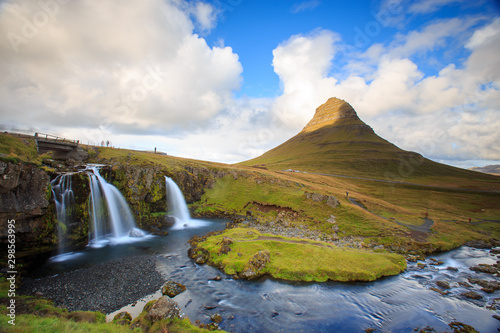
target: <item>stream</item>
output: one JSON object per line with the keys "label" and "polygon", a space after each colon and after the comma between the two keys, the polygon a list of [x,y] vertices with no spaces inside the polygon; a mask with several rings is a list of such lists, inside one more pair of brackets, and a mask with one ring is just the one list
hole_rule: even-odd
{"label": "stream", "polygon": [[[492,275],[470,271],[469,267],[480,263],[493,264],[499,259],[485,250],[464,247],[431,257],[444,263],[440,265],[430,265],[431,259],[427,259],[425,268],[419,268],[416,263],[409,263],[407,270],[402,274],[367,283],[339,283],[335,282],[317,283],[289,282],[265,278],[255,281],[236,280],[207,265],[197,265],[187,256],[188,240],[195,235],[203,235],[211,231],[224,229],[226,220],[210,220],[196,223],[195,227],[170,229],[168,236],[147,238],[143,241],[100,248],[90,248],[67,255],[60,260],[49,261],[37,271],[37,275],[52,275],[82,267],[135,255],[153,255],[158,259],[157,268],[166,280],[173,280],[186,286],[186,291],[173,298],[193,322],[209,323],[211,314],[219,313],[223,319],[219,326],[223,330],[234,332],[360,332],[370,328],[386,332],[410,332],[416,328],[433,327],[437,332],[450,331],[448,323],[457,321],[470,325],[481,332],[498,332],[500,321],[491,316],[500,314],[500,300],[494,304],[499,292],[491,294],[481,291],[479,286],[475,285],[471,288],[459,286],[457,282],[466,282],[469,277],[491,280],[496,279]],[[134,317],[138,315],[146,302],[161,296],[160,291],[113,313],[108,318],[123,310],[130,312]],[[450,283],[449,294],[444,296],[430,289],[440,280]],[[484,298],[476,301],[460,295],[471,290],[475,291]],[[485,307],[493,305],[498,310],[490,310]],[[221,282],[213,279],[218,275],[222,276]],[[453,266],[457,271],[447,269]]]}

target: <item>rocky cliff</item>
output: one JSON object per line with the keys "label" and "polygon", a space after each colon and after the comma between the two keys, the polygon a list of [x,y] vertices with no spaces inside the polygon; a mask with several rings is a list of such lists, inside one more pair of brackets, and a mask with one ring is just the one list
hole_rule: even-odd
{"label": "rocky cliff", "polygon": [[[89,206],[90,189],[88,176],[81,168],[73,167],[47,172],[41,167],[23,163],[15,163],[0,161],[0,243],[5,245],[7,241],[7,224],[9,220],[16,220],[16,247],[18,251],[30,251],[29,256],[36,252],[56,250],[58,241],[58,224],[54,199],[51,187],[51,180],[55,179],[62,171],[67,172],[72,169],[71,177],[74,200],[70,214],[72,222],[65,227],[69,248],[85,246],[88,240]],[[132,165],[113,163],[102,168],[101,175],[110,183],[117,187],[124,196],[130,207],[139,228],[161,235],[169,222],[165,218],[167,202],[165,184],[165,176],[172,178],[178,185],[183,193],[187,202],[192,203],[200,200],[205,190],[213,187],[216,178],[226,176],[224,172],[203,167],[186,166],[181,169],[173,170],[167,167],[158,165]]]}
{"label": "rocky cliff", "polygon": [[44,233],[47,226],[47,216],[49,209],[49,201],[51,196],[50,183],[50,177],[45,171],[33,165],[29,164],[0,161],[0,236],[2,240],[6,239],[8,230],[7,225],[9,220],[15,220],[16,241],[16,245],[20,247],[35,242],[50,243],[50,236]]}

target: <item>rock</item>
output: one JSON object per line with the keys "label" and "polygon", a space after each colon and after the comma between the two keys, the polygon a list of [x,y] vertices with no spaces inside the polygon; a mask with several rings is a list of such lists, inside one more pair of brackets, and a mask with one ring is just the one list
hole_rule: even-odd
{"label": "rock", "polygon": [[[6,244],[8,235],[8,221],[15,218],[16,232],[16,251],[24,244],[29,244],[30,250],[38,243],[44,243],[45,239],[41,235],[41,230],[51,230],[50,226],[54,221],[44,216],[49,208],[49,200],[51,197],[50,177],[45,171],[32,165],[20,163],[20,164],[8,162],[0,161],[0,242]],[[50,243],[53,235],[48,235],[46,243]]]}
{"label": "rock", "polygon": [[428,264],[432,265],[437,266],[444,264],[444,262],[443,261],[439,261],[433,258],[430,258],[430,261],[432,261]]}
{"label": "rock", "polygon": [[222,316],[219,314],[217,313],[215,314],[210,317],[212,321],[218,324],[218,323],[222,322]]}
{"label": "rock", "polygon": [[330,216],[326,221],[330,223],[334,224],[336,223],[336,219],[334,215],[330,215]]}
{"label": "rock", "polygon": [[471,285],[466,282],[464,282],[460,281],[459,283],[458,281],[458,285],[459,285],[466,288],[470,288],[473,286]]}
{"label": "rock", "polygon": [[208,260],[209,256],[209,252],[205,249],[202,248],[200,249],[196,247],[191,247],[188,251],[188,256],[194,260],[196,264],[205,264]]}
{"label": "rock", "polygon": [[445,269],[450,271],[457,272],[458,270],[458,268],[449,266]]}
{"label": "rock", "polygon": [[436,281],[436,285],[441,288],[444,289],[450,289],[450,287],[449,283],[445,281],[439,280],[440,281]]}
{"label": "rock", "polygon": [[231,249],[230,245],[233,244],[234,240],[229,237],[224,237],[220,243],[221,246],[218,253],[219,255],[226,254],[231,251]]}
{"label": "rock", "polygon": [[123,311],[114,316],[112,322],[119,325],[130,325],[130,324],[132,320],[132,316],[127,312]]}
{"label": "rock", "polygon": [[268,250],[261,250],[252,257],[247,264],[243,270],[243,271],[238,274],[240,278],[251,279],[258,277],[263,275],[262,271],[265,267],[266,263],[270,262],[270,254]]}
{"label": "rock", "polygon": [[492,248],[490,251],[491,254],[500,254],[500,248]]}
{"label": "rock", "polygon": [[384,248],[384,246],[382,245],[376,245],[378,246],[374,246],[373,249],[376,250],[383,250]]}
{"label": "rock", "polygon": [[222,279],[223,278],[219,275],[217,275],[214,279],[214,281],[221,281]]}
{"label": "rock", "polygon": [[443,291],[437,288],[433,287],[431,287],[430,290],[440,293],[443,297],[444,296],[448,294],[450,293],[447,291]]}
{"label": "rock", "polygon": [[497,267],[495,265],[479,264],[480,265],[470,267],[469,269],[473,271],[486,273],[489,274],[497,274],[499,271]]}
{"label": "rock", "polygon": [[165,214],[163,225],[166,227],[170,227],[174,225],[176,221],[176,218],[174,216],[166,215]]}
{"label": "rock", "polygon": [[137,228],[132,228],[129,233],[129,236],[132,237],[136,237],[140,238],[145,236],[146,234],[141,230]]}
{"label": "rock", "polygon": [[172,281],[167,281],[162,287],[162,294],[170,297],[174,297],[179,294],[186,290],[185,286],[179,283]]}
{"label": "rock", "polygon": [[417,262],[417,257],[413,255],[407,255],[406,258],[407,261],[410,262]]}
{"label": "rock", "polygon": [[177,318],[182,319],[186,317],[179,307],[177,303],[168,297],[163,296],[158,299],[147,313],[145,317],[148,321],[154,322],[165,319],[172,319]]}
{"label": "rock", "polygon": [[331,207],[334,208],[338,207],[339,203],[339,202],[336,197],[332,196],[328,196],[326,200],[326,204]]}
{"label": "rock", "polygon": [[483,297],[477,293],[473,291],[469,291],[469,292],[462,293],[461,295],[468,298],[478,300],[482,299]]}
{"label": "rock", "polygon": [[471,326],[458,322],[453,322],[449,324],[448,324],[452,329],[454,333],[480,333],[476,330]]}
{"label": "rock", "polygon": [[308,199],[312,199],[315,202],[324,202],[329,206],[333,208],[336,208],[339,204],[339,202],[336,197],[332,196],[322,195],[324,194],[312,193],[306,192],[305,194]]}
{"label": "rock", "polygon": [[423,263],[419,263],[421,262],[417,263],[417,267],[420,269],[422,269],[426,267],[427,265]]}
{"label": "rock", "polygon": [[500,289],[500,282],[495,281],[491,281],[480,279],[468,278],[469,282],[480,285],[480,286],[484,288],[480,289],[488,293],[492,293]]}
{"label": "rock", "polygon": [[217,308],[217,306],[215,305],[203,305],[206,310],[211,310]]}

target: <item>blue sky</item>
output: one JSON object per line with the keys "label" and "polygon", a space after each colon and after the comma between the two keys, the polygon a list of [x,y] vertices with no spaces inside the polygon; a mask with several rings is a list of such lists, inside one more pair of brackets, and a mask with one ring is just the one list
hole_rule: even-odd
{"label": "blue sky", "polygon": [[359,116],[381,136],[404,149],[418,152],[436,161],[463,167],[500,163],[500,8],[496,1],[436,0],[407,1],[393,0],[365,1],[178,0],[108,1],[104,2],[49,0],[37,2],[0,0],[0,128],[27,132],[47,132],[93,144],[109,140],[114,146],[147,150],[157,149],[177,156],[231,163],[255,157],[295,135],[312,117],[316,108],[332,96],[346,100],[355,108]]}
{"label": "blue sky", "polygon": [[[273,97],[280,94],[280,82],[272,67],[272,49],[293,35],[308,33],[320,29],[330,30],[340,34],[348,54],[338,54],[334,61],[344,63],[349,53],[366,50],[375,43],[390,44],[398,33],[403,34],[408,31],[417,30],[427,23],[438,20],[442,20],[471,15],[483,15],[494,12],[500,13],[498,4],[490,1],[467,3],[462,2],[446,4],[432,12],[411,15],[405,11],[405,5],[399,3],[384,9],[385,4],[378,1],[327,1],[313,0],[300,2],[296,1],[235,0],[212,3],[222,12],[216,27],[205,38],[210,45],[216,45],[222,41],[237,53],[243,68],[243,86],[236,94],[257,97]],[[462,62],[466,55],[463,45],[450,43],[424,54],[416,54],[410,57],[419,63],[419,69],[426,75],[434,75],[449,62]],[[433,63],[427,62],[432,57]]]}

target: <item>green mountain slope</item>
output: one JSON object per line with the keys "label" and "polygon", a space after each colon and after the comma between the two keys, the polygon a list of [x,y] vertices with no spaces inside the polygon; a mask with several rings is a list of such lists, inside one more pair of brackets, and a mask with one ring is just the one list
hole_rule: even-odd
{"label": "green mountain slope", "polygon": [[377,135],[372,128],[363,122],[357,115],[354,109],[345,101],[335,98],[330,98],[326,103],[317,108],[314,117],[304,128],[301,132],[284,143],[256,158],[240,163],[244,165],[265,167],[273,171],[291,169],[315,173],[337,174],[341,175],[374,178],[385,180],[406,181],[438,185],[456,186],[463,185],[463,181],[457,182],[456,178],[465,178],[472,181],[499,182],[498,177],[496,178],[434,162],[416,153],[403,150]]}

